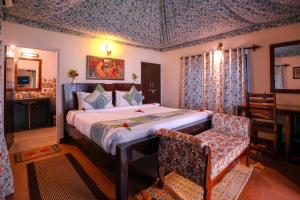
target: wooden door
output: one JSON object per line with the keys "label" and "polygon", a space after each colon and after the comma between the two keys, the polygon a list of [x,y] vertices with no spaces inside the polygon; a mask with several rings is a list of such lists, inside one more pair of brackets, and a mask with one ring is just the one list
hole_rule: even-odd
{"label": "wooden door", "polygon": [[161,103],[161,65],[157,64],[142,62],[141,65],[141,77],[142,91],[145,98],[143,102],[146,103]]}

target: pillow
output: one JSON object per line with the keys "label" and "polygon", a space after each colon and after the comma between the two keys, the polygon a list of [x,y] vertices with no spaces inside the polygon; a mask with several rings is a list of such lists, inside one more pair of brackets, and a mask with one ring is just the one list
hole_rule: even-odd
{"label": "pillow", "polygon": [[129,92],[125,91],[117,91],[116,89],[115,93],[116,91],[116,99],[115,106],[119,107],[124,106],[130,106],[130,105],[124,98],[123,100],[123,96],[127,93]]}
{"label": "pillow", "polygon": [[[90,94],[91,96],[91,93],[81,92],[76,92],[78,100],[78,108],[79,110],[83,109],[87,110],[91,110],[95,109],[92,105],[85,101],[85,97],[86,99]],[[112,102],[112,92],[110,91],[106,92],[105,91],[105,95],[107,95],[108,99],[111,99],[107,105],[106,104],[105,109],[110,108],[112,108],[113,107]]]}
{"label": "pillow", "polygon": [[91,105],[94,109],[104,109],[109,102],[110,101],[112,100],[111,96],[106,94],[106,93],[103,87],[99,84],[98,84],[94,91],[88,96],[83,100],[85,101]]}
{"label": "pillow", "polygon": [[[129,92],[127,91],[117,91],[116,89],[115,93],[116,91],[116,105],[117,107],[126,106],[131,106],[131,105],[128,101],[123,98],[123,96],[127,94]],[[144,97],[142,96],[142,92],[141,91],[139,92],[142,97],[143,100]],[[138,104],[136,105],[142,105],[142,101]]]}
{"label": "pillow", "polygon": [[129,92],[124,95],[123,98],[124,99],[131,105],[140,105],[140,104],[142,101],[143,97],[139,91],[137,90],[135,86],[132,86]]}

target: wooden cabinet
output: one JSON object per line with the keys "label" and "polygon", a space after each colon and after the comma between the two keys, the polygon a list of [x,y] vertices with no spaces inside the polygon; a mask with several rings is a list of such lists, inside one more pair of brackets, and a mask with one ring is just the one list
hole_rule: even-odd
{"label": "wooden cabinet", "polygon": [[12,107],[13,123],[13,132],[15,132],[34,129],[40,128],[49,127],[50,117],[49,99],[28,99],[24,100],[13,100],[10,104]]}
{"label": "wooden cabinet", "polygon": [[13,128],[14,132],[25,130],[28,130],[29,128],[29,101],[17,101],[13,102]]}

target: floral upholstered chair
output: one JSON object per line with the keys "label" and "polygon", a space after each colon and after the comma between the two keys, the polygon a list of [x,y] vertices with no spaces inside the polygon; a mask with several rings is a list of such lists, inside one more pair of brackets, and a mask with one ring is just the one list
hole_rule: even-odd
{"label": "floral upholstered chair", "polygon": [[203,199],[210,199],[212,189],[217,183],[221,181],[226,172],[229,172],[233,165],[236,164],[241,156],[246,155],[247,157],[247,166],[248,164],[248,150],[250,142],[250,130],[251,124],[249,118],[218,113],[214,113],[212,120],[212,128],[195,136],[165,129],[161,129],[155,133],[160,137],[158,154],[158,158],[160,182],[163,187],[164,183],[164,177],[165,171],[173,171],[181,175],[199,185],[203,187]]}

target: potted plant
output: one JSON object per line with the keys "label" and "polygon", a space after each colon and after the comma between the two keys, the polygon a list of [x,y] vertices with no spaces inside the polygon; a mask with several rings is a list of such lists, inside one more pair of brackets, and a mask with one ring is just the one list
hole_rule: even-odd
{"label": "potted plant", "polygon": [[137,81],[138,77],[135,73],[132,73],[132,78],[134,82],[135,85],[136,83],[136,79]]}
{"label": "potted plant", "polygon": [[77,70],[72,69],[68,72],[68,76],[72,79],[71,82],[73,85],[75,82],[76,77],[80,76],[79,75],[77,71]]}

